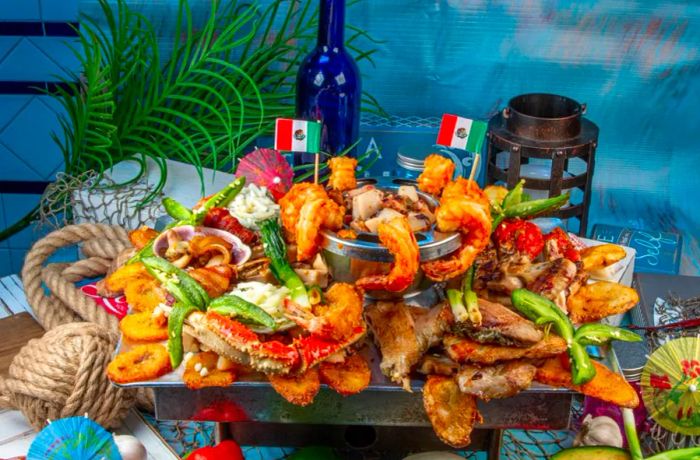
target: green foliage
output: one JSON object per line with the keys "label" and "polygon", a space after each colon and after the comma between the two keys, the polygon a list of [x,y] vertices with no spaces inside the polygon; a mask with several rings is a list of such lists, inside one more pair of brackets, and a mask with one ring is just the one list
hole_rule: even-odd
{"label": "green foliage", "polygon": [[[197,28],[187,0],[180,0],[172,39],[174,46],[170,56],[162,56],[158,34],[149,19],[120,0],[112,7],[107,0],[100,0],[101,18],[81,17],[77,46],[71,49],[81,63],[81,75],[70,75],[64,79],[65,86],[52,94],[66,110],[60,121],[62,132],[52,134],[64,157],[66,174],[74,177],[92,169],[101,174],[120,161],[135,160],[141,164],[140,173],[128,182],[138,181],[145,173],[146,157],[154,160],[160,169],[160,180],[142,205],[157,197],[166,181],[166,158],[194,165],[203,185],[203,167],[234,172],[239,157],[259,136],[273,133],[275,118],[294,116],[294,85],[298,65],[315,44],[318,15],[317,0],[274,0],[264,9],[255,2],[240,1],[213,2],[205,23]],[[366,60],[373,64],[372,57],[377,49],[362,49],[357,43],[379,43],[362,30],[349,24],[347,45],[358,61]],[[0,232],[0,241],[20,230],[39,215],[36,208],[20,222]],[[386,115],[372,96],[364,94],[363,111]]]}

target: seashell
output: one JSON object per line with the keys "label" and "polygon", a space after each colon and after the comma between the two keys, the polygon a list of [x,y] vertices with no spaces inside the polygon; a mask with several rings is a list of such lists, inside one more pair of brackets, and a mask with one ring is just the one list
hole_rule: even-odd
{"label": "seashell", "polygon": [[[171,241],[181,241],[186,242],[198,235],[210,235],[219,237],[231,244],[231,265],[240,266],[250,259],[252,252],[251,248],[243,243],[237,236],[223,230],[207,227],[199,226],[183,225],[166,230],[159,235],[155,240],[153,245],[154,253],[160,257],[164,257]],[[180,259],[185,260],[188,258],[184,256]]]}

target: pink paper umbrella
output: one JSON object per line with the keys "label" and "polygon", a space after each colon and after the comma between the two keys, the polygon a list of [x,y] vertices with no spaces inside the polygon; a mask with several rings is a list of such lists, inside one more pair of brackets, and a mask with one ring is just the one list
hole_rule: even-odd
{"label": "pink paper umbrella", "polygon": [[236,172],[236,176],[244,176],[248,183],[254,183],[257,185],[266,187],[277,201],[292,187],[294,173],[291,167],[278,150],[262,148],[257,148],[241,159]]}

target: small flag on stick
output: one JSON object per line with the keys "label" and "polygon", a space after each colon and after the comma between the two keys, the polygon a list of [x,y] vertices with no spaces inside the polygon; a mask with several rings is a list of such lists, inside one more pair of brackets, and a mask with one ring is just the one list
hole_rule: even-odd
{"label": "small flag on stick", "polygon": [[436,144],[464,150],[474,153],[479,153],[481,149],[487,129],[487,123],[485,122],[469,119],[450,114],[443,114]]}
{"label": "small flag on stick", "polygon": [[312,121],[278,118],[276,122],[275,149],[281,151],[301,152],[318,153],[320,149],[321,123]]}

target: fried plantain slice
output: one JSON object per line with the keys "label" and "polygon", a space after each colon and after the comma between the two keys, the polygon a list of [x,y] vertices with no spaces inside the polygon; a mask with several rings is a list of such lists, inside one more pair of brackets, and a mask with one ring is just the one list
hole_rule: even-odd
{"label": "fried plantain slice", "polygon": [[293,404],[301,406],[306,406],[312,403],[320,388],[320,380],[318,368],[314,367],[306,370],[304,373],[295,375],[283,375],[269,374],[268,378],[272,386],[284,399]]}
{"label": "fried plantain slice", "polygon": [[343,363],[333,363],[325,361],[319,364],[320,381],[328,385],[339,394],[346,396],[359,393],[368,386],[371,378],[371,370],[365,358],[357,352],[347,358]]}
{"label": "fried plantain slice", "polygon": [[183,381],[188,388],[195,390],[207,387],[225,387],[230,385],[236,380],[236,373],[235,368],[220,370],[217,366],[219,356],[215,353],[211,351],[198,353],[187,361],[183,375]]}
{"label": "fried plantain slice", "polygon": [[130,307],[134,310],[140,312],[152,312],[157,305],[166,301],[166,293],[158,281],[154,279],[139,278],[129,283],[124,290],[124,295]]}
{"label": "fried plantain slice", "polygon": [[148,279],[155,279],[148,272],[143,264],[139,262],[135,262],[135,263],[123,265],[110,274],[105,279],[106,288],[110,291],[117,293],[122,293],[129,284],[137,280]]}
{"label": "fried plantain slice", "polygon": [[574,323],[584,323],[597,321],[608,316],[623,313],[634,307],[639,301],[639,297],[637,293],[633,288],[609,281],[600,281],[583,286],[574,294],[570,296],[567,301],[567,305],[570,317]]}
{"label": "fried plantain slice", "polygon": [[547,359],[542,366],[538,368],[534,379],[541,383],[556,387],[564,387],[572,389],[585,395],[597,398],[627,408],[636,408],[639,404],[639,398],[633,387],[621,376],[613,372],[602,364],[592,361],[597,373],[589,382],[582,385],[573,385],[571,375],[571,370],[563,363],[568,363],[568,355],[563,355]]}
{"label": "fried plantain slice", "polygon": [[482,418],[477,408],[476,397],[461,392],[453,377],[430,375],[423,388],[423,401],[425,410],[436,434],[445,443],[455,448],[463,448],[471,443],[470,437],[474,424],[482,422]]}
{"label": "fried plantain slice", "polygon": [[584,269],[591,274],[599,272],[625,258],[626,252],[621,246],[613,244],[603,244],[601,245],[586,247],[580,251],[581,259]]}
{"label": "fried plantain slice", "polygon": [[126,315],[119,323],[120,329],[125,338],[132,342],[156,342],[168,339],[167,323],[167,319],[163,316],[154,317],[150,312],[139,312]]}
{"label": "fried plantain slice", "polygon": [[133,246],[137,249],[141,249],[147,245],[159,235],[157,231],[147,226],[143,226],[135,230],[130,231],[128,235],[129,239]]}
{"label": "fried plantain slice", "polygon": [[162,344],[145,344],[138,345],[126,352],[118,354],[107,366],[107,375],[111,381],[121,384],[155,379],[171,371],[171,367],[170,358],[166,349]]}

